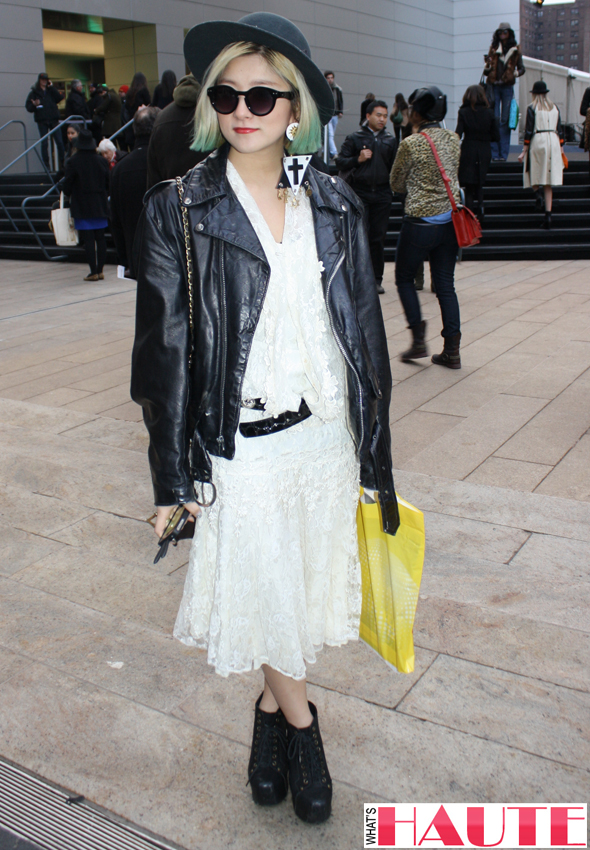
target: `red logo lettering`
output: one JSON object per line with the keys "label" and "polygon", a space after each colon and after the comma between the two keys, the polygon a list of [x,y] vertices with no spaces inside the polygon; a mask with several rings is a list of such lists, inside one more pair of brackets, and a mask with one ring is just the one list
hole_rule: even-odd
{"label": "red logo lettering", "polygon": [[493,847],[498,845],[502,842],[505,832],[505,808],[502,806],[502,833],[498,841],[488,844],[485,843],[484,836],[484,807],[467,807],[467,837],[469,842],[479,847]]}
{"label": "red logo lettering", "polygon": [[[463,846],[464,844],[460,837],[443,805],[441,805],[438,811],[422,837],[418,846],[421,846],[424,841],[430,841],[441,840],[445,846]],[[426,836],[433,826],[437,831],[439,835],[431,838]]]}
{"label": "red logo lettering", "polygon": [[[584,847],[584,843],[568,843],[568,820],[584,820],[584,818],[570,816],[568,807],[551,807],[551,846],[560,847],[560,848],[578,846]],[[575,810],[583,810],[583,807],[575,807]]]}
{"label": "red logo lettering", "polygon": [[536,810],[545,810],[547,806],[536,806],[526,807],[510,806],[507,808],[519,811],[519,846],[536,846]]}
{"label": "red logo lettering", "polygon": [[395,806],[389,806],[385,807],[381,806],[378,811],[378,842],[380,846],[396,845],[396,823],[413,823],[413,833],[414,837],[413,841],[414,847],[416,844],[416,808],[413,809],[414,815],[413,819],[409,820],[396,819],[395,814]]}

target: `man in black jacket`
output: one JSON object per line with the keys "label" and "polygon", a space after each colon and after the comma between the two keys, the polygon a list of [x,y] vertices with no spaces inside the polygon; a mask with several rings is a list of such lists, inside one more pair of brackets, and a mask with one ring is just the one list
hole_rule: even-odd
{"label": "man in black jacket", "polygon": [[[27,111],[34,114],[34,119],[38,126],[41,138],[48,134],[59,122],[60,116],[57,105],[64,97],[64,93],[54,87],[46,72],[42,72],[38,76],[37,82],[31,88],[26,100],[25,107]],[[57,132],[52,135],[58,149],[60,169],[63,165],[64,157],[64,146],[61,132]],[[42,158],[49,169],[48,143],[46,139],[41,145]]]}
{"label": "man in black jacket", "polygon": [[173,92],[173,102],[164,108],[158,116],[150,140],[148,154],[148,172],[147,185],[148,189],[159,182],[184,175],[190,169],[207,157],[208,153],[192,151],[190,146],[193,138],[195,108],[201,88],[200,84],[193,75],[189,74],[181,78]]}
{"label": "man in black jacket", "polygon": [[153,129],[160,110],[154,107],[139,108],[134,118],[133,127],[135,142],[133,150],[118,163],[112,172],[111,185],[111,230],[115,244],[119,264],[128,269],[131,277],[136,278],[132,250],[137,226],[143,207],[143,200],[146,190],[148,167],[148,147]]}
{"label": "man in black jacket", "polygon": [[91,117],[81,81],[76,79],[71,82],[70,89],[70,93],[66,101],[64,117],[68,118],[71,116],[80,116],[89,119]]}
{"label": "man in black jacket", "polygon": [[353,189],[364,204],[372,264],[379,294],[384,292],[382,284],[384,268],[384,245],[389,219],[389,214],[393,197],[389,183],[389,177],[397,149],[397,142],[394,136],[385,129],[388,117],[388,107],[384,101],[374,100],[367,108],[366,117],[367,123],[356,132],[346,137],[335,163],[341,172],[350,172]]}

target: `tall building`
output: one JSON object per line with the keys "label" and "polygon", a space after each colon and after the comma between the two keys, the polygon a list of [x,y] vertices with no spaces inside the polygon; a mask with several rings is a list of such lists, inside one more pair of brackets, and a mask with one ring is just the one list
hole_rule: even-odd
{"label": "tall building", "polygon": [[534,0],[520,0],[521,48],[524,55],[588,72],[590,68],[590,0],[576,0],[572,2],[540,5]]}

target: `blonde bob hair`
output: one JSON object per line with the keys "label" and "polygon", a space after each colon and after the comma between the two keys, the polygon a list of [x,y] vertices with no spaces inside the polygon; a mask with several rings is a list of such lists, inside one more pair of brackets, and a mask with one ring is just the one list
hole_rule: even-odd
{"label": "blonde bob hair", "polygon": [[196,106],[194,124],[194,137],[191,148],[196,151],[210,151],[223,145],[224,139],[220,131],[217,115],[211,104],[206,89],[217,84],[231,61],[240,57],[253,54],[261,56],[284,81],[288,89],[295,92],[295,98],[291,101],[293,113],[300,124],[293,142],[285,139],[285,147],[291,155],[313,153],[322,146],[322,130],[317,106],[302,75],[293,62],[280,53],[263,46],[248,42],[236,42],[225,47],[209,67],[204,77],[202,89]]}
{"label": "blonde bob hair", "polygon": [[542,111],[551,111],[554,106],[553,102],[545,95],[540,94],[536,94],[532,96],[532,105],[535,110]]}

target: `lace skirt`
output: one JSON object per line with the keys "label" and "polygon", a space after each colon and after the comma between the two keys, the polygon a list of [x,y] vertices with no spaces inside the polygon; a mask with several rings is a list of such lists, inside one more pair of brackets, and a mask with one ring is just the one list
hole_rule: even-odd
{"label": "lace skirt", "polygon": [[356,523],[360,469],[351,437],[342,420],[325,423],[315,416],[278,434],[246,439],[237,431],[235,459],[213,458],[214,481],[218,494],[217,502],[197,519],[184,591],[173,635],[187,645],[208,649],[208,661],[220,675],[250,671],[265,664],[295,679],[304,679],[307,663],[313,663],[322,644],[341,645],[358,637],[361,602],[361,582]]}

